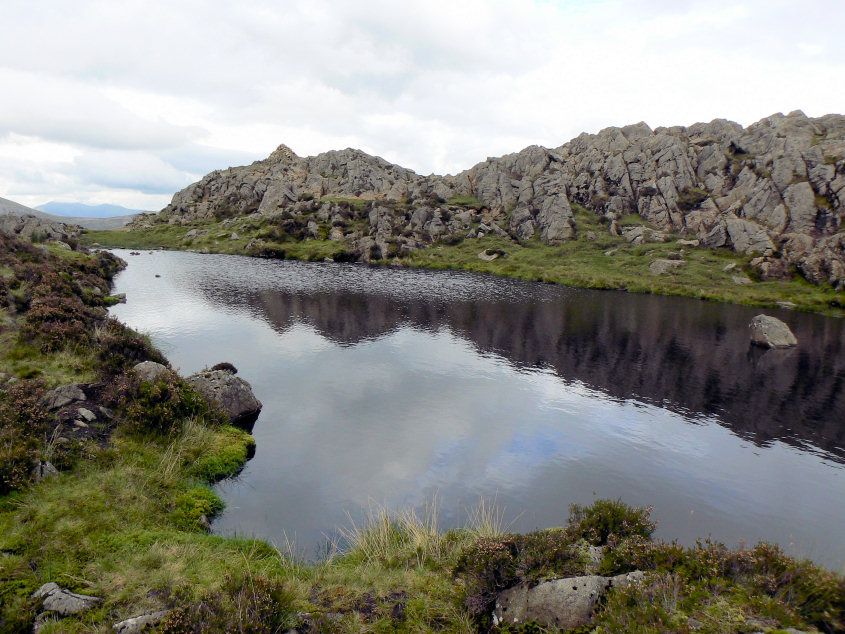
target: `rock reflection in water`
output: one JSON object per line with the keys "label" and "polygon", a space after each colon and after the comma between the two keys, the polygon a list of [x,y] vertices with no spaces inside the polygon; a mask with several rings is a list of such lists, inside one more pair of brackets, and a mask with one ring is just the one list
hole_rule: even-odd
{"label": "rock reflection in water", "polygon": [[266,406],[254,429],[259,451],[238,481],[220,487],[230,507],[214,525],[218,531],[256,534],[278,541],[293,534],[309,555],[324,536],[371,500],[412,506],[439,492],[444,525],[463,522],[462,508],[481,494],[498,497],[520,530],[562,523],[569,502],[586,503],[596,495],[655,505],[663,536],[688,542],[709,534],[726,541],[767,539],[796,544],[793,551],[837,567],[845,558],[839,527],[845,520],[845,511],[831,501],[845,497],[842,413],[845,409],[842,322],[811,315],[766,310],[788,321],[801,342],[796,350],[767,352],[749,347],[747,323],[760,310],[672,298],[579,290],[456,273],[374,269],[179,253],[159,253],[134,257],[116,285],[130,300],[112,311],[131,325],[148,331],[185,373],[225,359],[234,363]]}

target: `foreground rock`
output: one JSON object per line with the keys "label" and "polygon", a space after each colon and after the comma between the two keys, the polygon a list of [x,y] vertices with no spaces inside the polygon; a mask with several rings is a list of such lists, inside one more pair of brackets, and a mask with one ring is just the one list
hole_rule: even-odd
{"label": "foreground rock", "polygon": [[558,628],[564,630],[583,626],[590,622],[595,608],[603,594],[612,588],[622,589],[642,580],[644,573],[639,571],[612,577],[592,575],[552,580],[531,587],[525,582],[500,594],[497,599],[493,614],[493,624],[523,624],[533,620],[542,626]]}
{"label": "foreground rock", "polygon": [[752,344],[770,348],[785,348],[792,347],[797,345],[797,340],[794,334],[786,323],[774,317],[762,314],[753,317],[749,325]]}
{"label": "foreground rock", "polygon": [[218,405],[228,417],[230,424],[241,427],[249,431],[256,420],[262,408],[262,404],[254,395],[248,382],[226,370],[206,370],[187,377],[187,381],[201,394],[210,401]]}
{"label": "foreground rock", "polygon": [[95,606],[100,603],[102,599],[95,597],[74,593],[62,588],[53,582],[42,585],[32,596],[33,598],[42,599],[43,609],[49,612],[53,612],[61,616],[67,616],[79,613]]}
{"label": "foreground rock", "polygon": [[160,610],[130,618],[113,625],[113,630],[118,634],[138,634],[143,631],[148,627],[156,625],[167,617],[170,612],[169,610]]}

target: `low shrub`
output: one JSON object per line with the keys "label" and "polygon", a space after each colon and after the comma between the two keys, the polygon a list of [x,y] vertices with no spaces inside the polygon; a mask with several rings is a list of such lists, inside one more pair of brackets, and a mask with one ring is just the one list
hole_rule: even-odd
{"label": "low shrub", "polygon": [[604,545],[634,536],[650,538],[656,528],[656,522],[650,519],[652,508],[634,508],[618,500],[599,499],[586,508],[573,503],[570,507],[570,516],[567,530],[574,539],[583,539],[595,546]]}
{"label": "low shrub", "polygon": [[106,395],[107,402],[119,412],[125,429],[131,433],[166,435],[180,431],[184,419],[191,417],[200,419],[207,423],[218,424],[223,423],[223,415],[181,378],[175,372],[164,372],[154,381],[143,381],[133,372],[129,372],[111,382]]}
{"label": "low shrub", "polygon": [[100,371],[104,377],[114,377],[123,373],[131,367],[142,361],[152,361],[166,365],[168,360],[150,343],[148,338],[135,332],[113,318],[108,318],[98,328],[95,335]]}
{"label": "low shrub", "polygon": [[235,572],[226,574],[219,589],[205,596],[202,600],[177,608],[170,613],[159,629],[164,634],[198,634],[206,632],[236,632],[244,634],[257,634],[282,632],[299,625],[299,620],[292,608],[294,594],[278,581],[261,576]]}
{"label": "low shrub", "polygon": [[22,380],[11,385],[8,389],[0,390],[0,496],[24,487],[30,478],[30,474],[40,455],[45,442],[50,420],[49,414],[39,402],[45,391],[43,382],[36,380]]}

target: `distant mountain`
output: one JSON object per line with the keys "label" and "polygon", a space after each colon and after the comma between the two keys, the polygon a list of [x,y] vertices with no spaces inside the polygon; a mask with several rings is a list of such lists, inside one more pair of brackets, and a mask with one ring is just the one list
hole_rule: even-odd
{"label": "distant mountain", "polygon": [[38,206],[37,209],[47,213],[55,215],[82,218],[104,218],[118,216],[134,215],[138,213],[142,210],[129,209],[119,205],[108,204],[90,205],[81,203],[52,201]]}
{"label": "distant mountain", "polygon": [[26,215],[32,215],[48,221],[82,226],[87,229],[98,230],[105,230],[121,228],[134,219],[135,213],[121,216],[103,217],[85,217],[58,215],[31,208],[7,199],[0,198],[0,216],[9,215],[21,216]]}

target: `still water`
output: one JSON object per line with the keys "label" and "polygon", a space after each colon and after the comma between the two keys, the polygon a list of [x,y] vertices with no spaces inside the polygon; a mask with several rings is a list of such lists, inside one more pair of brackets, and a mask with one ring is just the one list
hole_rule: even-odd
{"label": "still water", "polygon": [[127,304],[114,307],[111,313],[135,329],[146,332],[184,375],[225,360],[234,363],[265,406],[253,430],[258,451],[238,478],[217,486],[228,507],[214,523],[215,533],[260,536],[278,544],[290,539],[304,555],[314,556],[339,527],[360,519],[371,505],[421,508],[436,495],[442,528],[463,524],[480,497],[495,498],[515,531],[560,525],[566,521],[569,505],[606,497],[654,507],[659,536],[689,544],[707,535],[733,546],[762,539],[779,542],[790,554],[810,558],[838,570],[845,564],[845,329],[844,321],[778,310],[765,311],[789,322],[799,341],[797,350],[765,351],[749,347],[747,324],[761,310],[684,299],[576,289],[463,273],[370,268],[356,265],[272,261],[233,256],[115,250],[130,266],[116,278],[116,291],[127,293]]}

